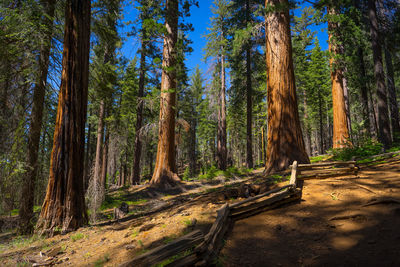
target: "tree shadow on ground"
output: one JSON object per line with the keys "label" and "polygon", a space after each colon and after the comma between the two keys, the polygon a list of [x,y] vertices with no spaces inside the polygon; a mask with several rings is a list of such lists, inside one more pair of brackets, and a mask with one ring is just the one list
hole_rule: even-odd
{"label": "tree shadow on ground", "polygon": [[[336,179],[305,181],[303,191],[303,198],[300,203],[289,205],[235,222],[232,232],[226,238],[226,244],[221,252],[218,262],[224,266],[400,266],[400,231],[398,227],[400,223],[400,204],[393,202],[378,201],[385,196],[400,200],[400,165],[391,164],[389,168],[376,166],[367,169],[351,182],[346,182],[345,178]],[[360,186],[367,186],[378,193],[370,192]],[[363,204],[370,203],[375,199],[377,204],[367,206]]]}

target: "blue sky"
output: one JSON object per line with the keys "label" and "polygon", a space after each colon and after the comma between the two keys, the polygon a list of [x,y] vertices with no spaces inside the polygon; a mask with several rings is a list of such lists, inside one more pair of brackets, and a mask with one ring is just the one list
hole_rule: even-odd
{"label": "blue sky", "polygon": [[[194,31],[189,33],[189,37],[193,42],[192,47],[194,51],[187,56],[186,64],[190,71],[191,72],[198,64],[204,74],[208,68],[203,59],[203,49],[206,44],[206,40],[203,36],[207,33],[207,29],[209,26],[209,18],[213,15],[210,8],[212,5],[213,0],[199,0],[199,7],[191,7],[191,16],[185,20],[193,24]],[[139,45],[139,41],[134,37],[128,37],[126,40],[121,50],[122,54],[129,59],[132,59],[135,55]],[[310,29],[317,32],[317,36],[320,42],[322,49],[325,50],[329,47],[327,43],[328,37],[326,27],[326,25],[315,25]],[[131,21],[135,20],[137,13],[135,8],[129,3],[124,9],[124,17],[123,22]],[[295,16],[300,16],[303,8],[311,4],[303,4],[293,12]],[[121,29],[121,33],[126,36],[126,34],[129,30],[130,26],[126,26]]]}

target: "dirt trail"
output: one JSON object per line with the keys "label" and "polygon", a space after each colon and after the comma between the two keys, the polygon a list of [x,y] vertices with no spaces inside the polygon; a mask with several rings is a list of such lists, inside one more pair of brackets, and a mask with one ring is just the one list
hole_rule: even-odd
{"label": "dirt trail", "polygon": [[355,176],[350,176],[321,180],[308,180],[304,182],[302,198],[300,202],[235,222],[233,227],[221,252],[218,263],[224,266],[400,266],[400,160],[398,156],[382,164],[364,168]]}

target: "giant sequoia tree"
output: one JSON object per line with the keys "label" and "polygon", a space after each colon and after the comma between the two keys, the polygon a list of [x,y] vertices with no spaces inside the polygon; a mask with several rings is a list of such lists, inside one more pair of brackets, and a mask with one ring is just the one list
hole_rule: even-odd
{"label": "giant sequoia tree", "polygon": [[67,0],[65,10],[65,22],[64,45],[62,65],[62,74],[52,152],[51,157],[50,172],[46,195],[36,229],[41,233],[52,234],[59,229],[64,232],[74,230],[88,222],[85,208],[83,187],[84,151],[84,139],[87,102],[89,61],[90,19],[90,0]]}
{"label": "giant sequoia tree", "polygon": [[166,32],[164,37],[162,71],[160,103],[159,130],[159,136],[156,161],[154,172],[150,183],[155,186],[166,187],[173,185],[180,180],[176,173],[175,150],[175,137],[176,93],[177,86],[176,71],[176,61],[178,29],[179,4],[178,0],[166,0],[165,23]]}
{"label": "giant sequoia tree", "polygon": [[271,10],[266,17],[266,52],[267,74],[268,122],[268,135],[266,172],[268,173],[285,169],[295,160],[301,163],[310,163],[305,149],[298,112],[292,53],[289,10],[289,5],[287,0],[266,0],[265,4],[267,9]]}
{"label": "giant sequoia tree", "polygon": [[332,91],[333,113],[333,148],[342,148],[351,145],[349,138],[349,131],[346,110],[343,79],[344,79],[344,75],[343,66],[341,61],[341,57],[343,53],[343,49],[339,44],[338,38],[339,26],[337,20],[337,12],[335,6],[328,6],[328,13],[329,17],[328,20],[329,42],[329,49],[331,56],[330,61],[331,69]]}

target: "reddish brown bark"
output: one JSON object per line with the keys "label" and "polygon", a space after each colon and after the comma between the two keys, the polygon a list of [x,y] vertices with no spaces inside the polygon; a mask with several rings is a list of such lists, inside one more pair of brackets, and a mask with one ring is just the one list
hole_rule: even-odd
{"label": "reddish brown bark", "polygon": [[87,105],[89,58],[90,20],[90,0],[67,0],[65,11],[65,22],[64,45],[62,65],[63,66],[53,145],[51,156],[49,180],[46,195],[37,226],[37,232],[52,235],[59,229],[63,232],[72,231],[87,223],[87,214],[85,208],[83,188],[84,148],[84,140]]}
{"label": "reddish brown bark", "polygon": [[268,125],[267,158],[266,169],[266,173],[269,173],[285,169],[295,160],[301,163],[310,163],[305,148],[299,118],[296,93],[291,40],[290,28],[289,5],[287,0],[266,0],[264,4],[275,6],[275,5],[286,6],[283,10],[268,13],[266,17],[266,52],[267,74]]}
{"label": "reddish brown bark", "polygon": [[180,180],[176,173],[175,150],[175,127],[176,105],[176,91],[177,87],[176,68],[176,51],[178,24],[178,0],[166,0],[166,15],[165,26],[167,31],[164,37],[162,72],[160,103],[159,130],[159,136],[155,168],[150,184],[157,187],[168,187],[174,185]]}
{"label": "reddish brown bark", "polygon": [[44,16],[44,24],[47,28],[47,32],[40,49],[39,64],[39,72],[38,79],[34,87],[33,100],[33,104],[31,114],[31,122],[29,130],[28,143],[28,153],[27,161],[29,167],[26,172],[22,187],[21,202],[19,213],[20,220],[19,231],[22,234],[30,234],[33,230],[34,225],[32,220],[33,216],[34,196],[35,182],[36,184],[38,169],[38,154],[43,113],[44,102],[49,62],[52,35],[53,31],[52,29],[55,6],[55,0],[47,0],[42,3],[46,11],[46,16]]}
{"label": "reddish brown bark", "polygon": [[[332,92],[333,114],[333,148],[341,148],[351,146],[349,138],[349,133],[346,109],[343,80],[343,68],[340,64],[338,58],[341,54],[340,47],[336,44],[337,40],[337,36],[338,24],[331,19],[329,19],[328,22],[329,44],[329,50],[331,54],[330,60],[331,70]],[[328,14],[332,17],[336,15],[336,10],[332,7],[328,7]]]}
{"label": "reddish brown bark", "polygon": [[383,144],[385,149],[390,147],[392,143],[390,131],[388,108],[387,98],[383,66],[382,59],[382,53],[381,42],[378,30],[378,22],[377,18],[375,0],[368,0],[368,5],[370,24],[370,30],[372,50],[373,54],[374,68],[374,72],[377,89],[377,109],[379,140]]}

